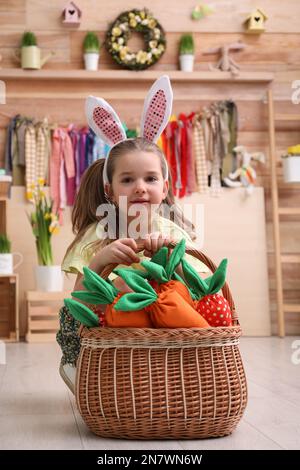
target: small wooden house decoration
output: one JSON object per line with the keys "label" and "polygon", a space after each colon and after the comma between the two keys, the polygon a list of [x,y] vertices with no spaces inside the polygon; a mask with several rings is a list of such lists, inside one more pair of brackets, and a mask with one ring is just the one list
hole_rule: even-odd
{"label": "small wooden house decoration", "polygon": [[82,15],[82,13],[78,6],[72,1],[70,1],[65,7],[62,13],[63,19],[63,25],[79,26],[81,21],[80,19]]}
{"label": "small wooden house decoration", "polygon": [[264,24],[268,17],[267,16],[261,9],[256,9],[246,18],[245,23],[247,30],[248,33],[257,34],[264,32],[265,28],[264,29]]}

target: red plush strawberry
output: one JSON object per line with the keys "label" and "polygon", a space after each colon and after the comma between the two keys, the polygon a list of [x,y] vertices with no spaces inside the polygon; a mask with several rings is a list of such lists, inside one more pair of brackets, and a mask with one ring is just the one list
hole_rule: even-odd
{"label": "red plush strawberry", "polygon": [[185,278],[189,285],[194,301],[194,307],[206,320],[210,326],[219,327],[232,326],[232,313],[228,301],[221,295],[217,293],[223,286],[225,282],[227,263],[227,259],[222,260],[219,266],[213,275],[205,280],[201,278],[189,263],[183,259],[182,264],[183,271]]}
{"label": "red plush strawberry", "polygon": [[232,315],[230,307],[228,302],[222,295],[218,294],[208,294],[199,300],[195,300],[195,308],[206,320],[210,326],[218,327],[223,326],[232,326]]}

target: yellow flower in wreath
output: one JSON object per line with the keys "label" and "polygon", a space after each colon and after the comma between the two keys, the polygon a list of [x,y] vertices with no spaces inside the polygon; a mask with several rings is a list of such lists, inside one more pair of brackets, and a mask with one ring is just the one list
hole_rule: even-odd
{"label": "yellow flower in wreath", "polygon": [[127,46],[125,46],[121,48],[119,54],[119,56],[121,60],[125,60],[127,54],[129,49]]}
{"label": "yellow flower in wreath", "polygon": [[116,26],[116,28],[115,26],[112,30],[112,35],[115,36],[119,36],[123,33],[122,32],[120,28]]}
{"label": "yellow flower in wreath", "polygon": [[155,40],[153,40],[149,42],[149,45],[152,50],[154,48],[157,47],[157,41]]}
{"label": "yellow flower in wreath", "polygon": [[146,63],[147,59],[148,59],[148,55],[147,52],[141,50],[139,51],[138,52],[136,56],[136,60],[137,62],[142,64]]}
{"label": "yellow flower in wreath", "polygon": [[149,18],[148,25],[150,29],[154,29],[156,27],[157,23],[155,19],[153,18],[151,18],[150,20]]}
{"label": "yellow flower in wreath", "polygon": [[133,19],[130,19],[129,24],[132,28],[135,28],[137,26],[137,22],[135,18],[131,18]]}

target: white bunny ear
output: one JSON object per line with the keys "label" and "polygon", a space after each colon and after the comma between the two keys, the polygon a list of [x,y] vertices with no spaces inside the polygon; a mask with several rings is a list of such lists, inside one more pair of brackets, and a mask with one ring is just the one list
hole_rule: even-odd
{"label": "white bunny ear", "polygon": [[89,96],[86,101],[85,110],[88,124],[96,134],[102,138],[108,145],[112,146],[126,139],[126,134],[121,122],[117,114],[114,110],[104,99],[91,96]]}
{"label": "white bunny ear", "polygon": [[155,81],[147,95],[144,103],[144,107],[141,122],[141,136],[152,142],[156,142],[168,123],[172,110],[173,93],[172,90],[169,77],[164,75]]}

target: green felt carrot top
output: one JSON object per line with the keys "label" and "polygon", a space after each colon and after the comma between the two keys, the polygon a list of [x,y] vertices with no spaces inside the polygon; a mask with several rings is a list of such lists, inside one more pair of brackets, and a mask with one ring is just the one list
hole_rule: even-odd
{"label": "green felt carrot top", "polygon": [[109,280],[105,280],[91,269],[84,267],[83,270],[84,276],[83,285],[87,291],[76,291],[72,292],[72,296],[77,298],[87,303],[96,304],[111,304],[119,292],[116,288]]}
{"label": "green felt carrot top", "polygon": [[201,299],[207,295],[211,295],[216,293],[221,290],[225,283],[228,259],[223,259],[218,267],[211,277],[206,279],[202,279],[197,272],[186,260],[182,259],[182,267],[185,279],[190,287],[194,299]]}
{"label": "green felt carrot top", "polygon": [[66,307],[67,307],[74,318],[84,325],[88,327],[95,327],[99,326],[99,320],[96,314],[85,305],[76,301],[77,300],[71,299],[64,299],[64,303]]}
{"label": "green felt carrot top", "polygon": [[152,279],[156,281],[160,284],[165,283],[173,279],[177,280],[185,284],[181,277],[175,272],[176,269],[180,263],[185,253],[185,239],[182,239],[176,246],[168,259],[168,247],[162,247],[149,261],[147,260],[141,262],[141,265],[145,268],[146,272],[139,270],[130,268],[115,269],[113,272],[119,275],[120,272],[124,273],[124,269],[128,272],[131,272],[136,274],[143,278]]}
{"label": "green felt carrot top", "polygon": [[116,310],[127,311],[131,311],[140,310],[150,305],[156,301],[158,297],[155,291],[150,284],[146,280],[133,270],[128,269],[124,268],[117,269],[118,273],[126,283],[134,292],[124,294],[118,301],[114,306]]}
{"label": "green felt carrot top", "polygon": [[[87,291],[75,291],[70,295],[84,302],[97,305],[98,304],[111,304],[119,292],[109,280],[105,280],[92,270],[86,267],[83,268],[84,276],[83,284]],[[65,299],[65,304],[74,318],[86,326],[89,327],[99,326],[99,320],[96,314],[85,305],[73,299]]]}

